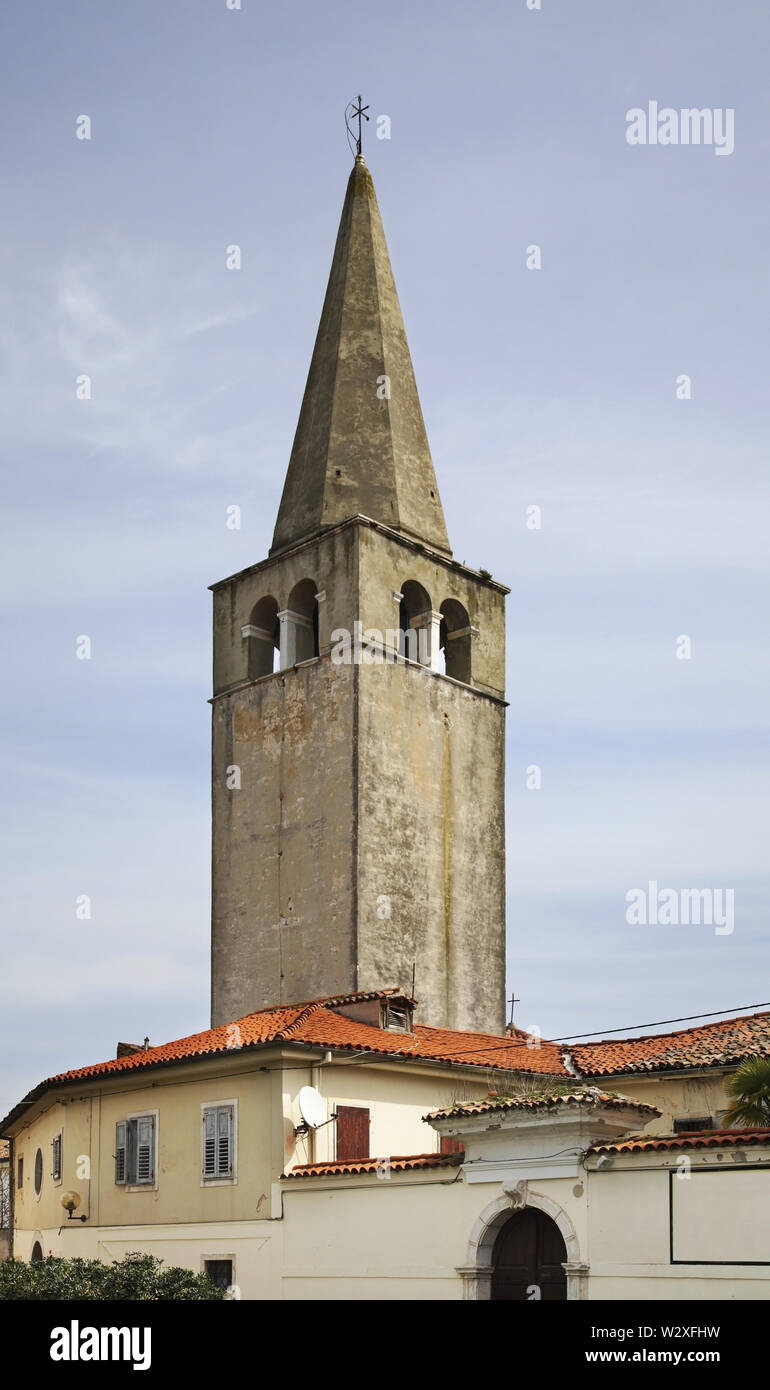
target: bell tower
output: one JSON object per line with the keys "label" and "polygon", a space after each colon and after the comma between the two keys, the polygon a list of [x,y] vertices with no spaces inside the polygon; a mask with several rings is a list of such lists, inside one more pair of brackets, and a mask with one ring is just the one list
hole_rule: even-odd
{"label": "bell tower", "polygon": [[453,560],[372,178],[359,152],[349,178],[332,265],[269,558],[214,585],[212,1002],[212,1025],[224,1023],[261,1008],[359,990],[414,986],[417,1021],[456,1029],[504,1031],[504,587]]}

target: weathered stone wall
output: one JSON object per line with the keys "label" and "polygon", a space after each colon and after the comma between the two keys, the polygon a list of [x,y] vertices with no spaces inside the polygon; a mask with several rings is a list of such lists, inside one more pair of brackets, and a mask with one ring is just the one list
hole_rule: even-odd
{"label": "weathered stone wall", "polygon": [[359,885],[358,988],[369,989],[395,983],[410,987],[414,964],[418,1021],[438,1026],[494,1032],[504,1029],[504,710],[501,704],[451,681],[410,666],[384,664],[360,668],[358,881]]}
{"label": "weathered stone wall", "polygon": [[[333,666],[327,656],[221,696],[214,704],[212,780],[213,792],[212,1023],[223,1023],[272,1004],[301,1001],[355,988],[354,953],[355,882],[353,840],[353,772],[354,668]],[[226,767],[240,767],[241,789],[227,788]]]}
{"label": "weathered stone wall", "polygon": [[[504,1020],[504,591],[458,565],[364,522],[354,522],[215,587],[212,782],[213,793],[212,1022],[227,1022],[259,1008],[352,990],[411,985],[413,964],[420,1021],[442,1026],[502,1032]],[[411,578],[426,590],[432,610],[450,597],[463,604],[473,628],[471,681],[465,685],[412,663],[334,665],[329,649],[335,629],[398,629],[400,587]],[[319,658],[248,683],[247,640],[240,634],[258,600],[270,594],[283,609],[295,584],[310,577],[324,596],[319,605]],[[241,787],[227,787],[228,768],[238,768]]]}

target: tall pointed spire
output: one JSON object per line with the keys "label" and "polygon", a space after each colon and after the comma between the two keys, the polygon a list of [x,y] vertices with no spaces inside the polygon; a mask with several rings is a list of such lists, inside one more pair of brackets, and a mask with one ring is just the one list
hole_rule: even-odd
{"label": "tall pointed spire", "polygon": [[277,520],[271,555],[354,515],[363,514],[447,554],[451,553],[402,317],[372,179],[361,154],[357,155],[349,178],[330,275]]}

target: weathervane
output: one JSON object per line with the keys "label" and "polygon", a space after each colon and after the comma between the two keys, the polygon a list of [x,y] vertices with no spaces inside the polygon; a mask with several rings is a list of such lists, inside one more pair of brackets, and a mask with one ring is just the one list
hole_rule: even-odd
{"label": "weathervane", "polygon": [[[348,134],[348,142],[352,152],[359,156],[362,152],[361,123],[362,116],[368,122],[370,118],[366,114],[369,108],[368,106],[362,106],[362,98],[359,93],[357,100],[358,105],[351,101],[346,108],[345,115],[345,121]],[[351,121],[358,119],[358,132],[357,137],[351,126]],[[355,152],[351,142],[355,142]]]}

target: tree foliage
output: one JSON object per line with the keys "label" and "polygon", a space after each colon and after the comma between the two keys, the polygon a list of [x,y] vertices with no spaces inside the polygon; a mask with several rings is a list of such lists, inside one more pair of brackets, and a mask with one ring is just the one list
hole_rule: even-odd
{"label": "tree foliage", "polygon": [[119,1261],[107,1264],[95,1259],[49,1257],[32,1263],[9,1259],[0,1262],[0,1300],[170,1301],[175,1300],[221,1300],[225,1295],[206,1274],[197,1274],[185,1268],[164,1265],[162,1260],[148,1253],[128,1253]]}
{"label": "tree foliage", "polygon": [[723,1122],[726,1127],[740,1126],[758,1128],[770,1127],[770,1057],[762,1056],[746,1057],[738,1068],[726,1081],[726,1089],[732,1102]]}

